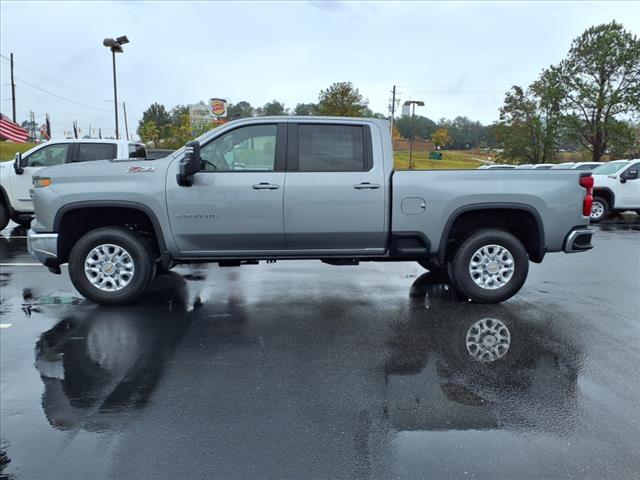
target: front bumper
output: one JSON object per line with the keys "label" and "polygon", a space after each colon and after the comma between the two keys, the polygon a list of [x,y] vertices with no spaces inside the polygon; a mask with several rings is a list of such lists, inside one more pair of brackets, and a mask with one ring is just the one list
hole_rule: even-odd
{"label": "front bumper", "polygon": [[593,248],[591,242],[592,236],[595,232],[595,230],[587,228],[582,228],[571,231],[567,236],[565,240],[563,249],[565,253],[576,253],[589,250]]}
{"label": "front bumper", "polygon": [[27,237],[27,245],[28,251],[32,257],[44,265],[48,267],[53,271],[59,272],[59,263],[57,254],[58,234],[54,233],[37,233],[33,230],[29,230]]}

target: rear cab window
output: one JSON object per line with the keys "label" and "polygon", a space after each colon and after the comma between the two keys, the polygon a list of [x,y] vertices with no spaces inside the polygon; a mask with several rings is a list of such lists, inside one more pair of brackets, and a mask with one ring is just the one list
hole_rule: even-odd
{"label": "rear cab window", "polygon": [[108,143],[79,143],[77,147],[77,156],[74,162],[80,162],[110,159],[115,159],[117,155],[117,145]]}
{"label": "rear cab window", "polygon": [[301,123],[290,125],[288,157],[288,170],[304,172],[348,172],[369,171],[372,166],[371,141],[369,127],[364,125],[316,124]]}

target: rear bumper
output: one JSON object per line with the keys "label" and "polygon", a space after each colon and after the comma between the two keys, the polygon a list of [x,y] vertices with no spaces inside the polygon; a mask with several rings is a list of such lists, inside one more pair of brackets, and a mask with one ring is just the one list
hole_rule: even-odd
{"label": "rear bumper", "polygon": [[37,233],[33,230],[29,230],[27,237],[27,247],[31,256],[38,261],[51,269],[59,269],[59,263],[57,253],[58,234],[54,233]]}
{"label": "rear bumper", "polygon": [[593,246],[591,242],[592,236],[595,232],[595,230],[587,228],[572,230],[567,236],[564,243],[563,251],[566,253],[576,253],[589,250],[593,248]]}

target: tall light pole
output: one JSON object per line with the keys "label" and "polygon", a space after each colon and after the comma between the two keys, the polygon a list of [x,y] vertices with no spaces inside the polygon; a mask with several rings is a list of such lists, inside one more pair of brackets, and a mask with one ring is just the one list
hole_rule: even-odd
{"label": "tall light pole", "polygon": [[105,38],[103,41],[103,45],[111,50],[112,54],[113,71],[114,93],[115,126],[115,135],[116,139],[119,139],[118,116],[117,84],[116,81],[116,66],[115,53],[123,53],[122,45],[129,43],[128,37],[124,36],[120,36],[115,39],[109,38]]}
{"label": "tall light pole", "polygon": [[415,107],[416,105],[420,106],[424,106],[426,104],[422,101],[413,100],[409,100],[404,102],[403,106],[411,106],[412,110],[411,119],[411,129],[410,148],[409,169],[413,168],[412,156],[414,131],[415,129],[415,122],[414,118],[415,114]]}

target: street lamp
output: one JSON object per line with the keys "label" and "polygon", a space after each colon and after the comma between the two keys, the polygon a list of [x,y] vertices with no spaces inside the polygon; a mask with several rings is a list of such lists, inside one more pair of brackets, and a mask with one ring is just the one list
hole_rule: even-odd
{"label": "street lamp", "polygon": [[409,169],[413,169],[412,157],[412,153],[413,141],[415,125],[414,117],[415,113],[415,106],[423,106],[426,104],[422,101],[413,100],[409,100],[404,102],[404,106],[412,106],[411,123],[411,129],[410,148]]}
{"label": "street lamp", "polygon": [[118,106],[117,94],[116,77],[116,70],[115,53],[123,53],[122,45],[129,43],[128,37],[124,36],[120,36],[115,39],[109,38],[105,38],[103,41],[103,45],[111,50],[112,54],[113,68],[114,96],[115,122],[115,135],[116,139],[119,139],[118,119],[118,112],[117,114]]}

